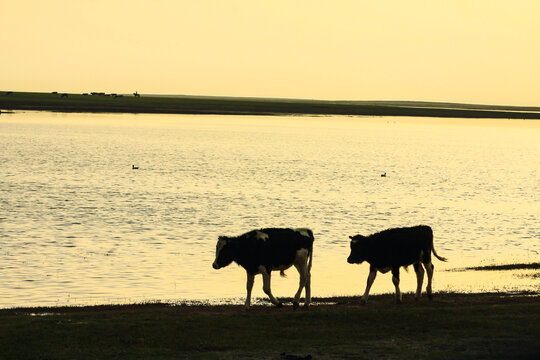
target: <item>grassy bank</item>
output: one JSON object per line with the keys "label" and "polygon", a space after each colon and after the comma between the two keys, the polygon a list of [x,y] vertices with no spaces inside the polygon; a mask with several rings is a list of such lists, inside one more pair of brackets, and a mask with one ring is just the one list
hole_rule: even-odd
{"label": "grassy bank", "polygon": [[462,269],[457,269],[462,271],[471,270],[481,270],[479,271],[486,270],[496,271],[503,270],[540,270],[540,263],[519,263],[515,264],[511,264],[493,265],[481,266],[469,267]]}
{"label": "grassy bank", "polygon": [[66,112],[148,113],[203,114],[285,115],[354,115],[377,116],[407,116],[430,117],[533,119],[540,119],[540,107],[491,106],[485,105],[421,102],[371,101],[329,101],[285,99],[239,98],[191,96],[154,96],[144,95],[136,97],[132,95],[114,96],[110,94],[102,95],[63,94],[0,91],[0,110],[36,110]]}
{"label": "grassy bank", "polygon": [[365,359],[388,358],[411,359],[494,359],[533,359],[540,355],[540,298],[538,294],[460,294],[442,293],[432,301],[425,300],[415,303],[410,296],[403,305],[393,305],[391,295],[373,296],[367,305],[360,305],[357,298],[318,299],[311,309],[292,310],[289,305],[281,309],[265,306],[256,306],[247,313],[241,306],[225,305],[221,306],[148,304],[143,305],[16,309],[0,310],[0,359],[106,359],[277,359],[289,357],[311,355],[313,359]]}

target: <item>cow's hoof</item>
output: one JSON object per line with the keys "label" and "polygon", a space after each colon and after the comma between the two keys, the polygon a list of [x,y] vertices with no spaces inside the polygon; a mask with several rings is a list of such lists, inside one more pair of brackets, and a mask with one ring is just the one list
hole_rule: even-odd
{"label": "cow's hoof", "polygon": [[308,309],[310,307],[310,303],[305,303],[304,306],[304,308]]}
{"label": "cow's hoof", "polygon": [[397,303],[398,305],[403,303],[401,299],[396,299],[395,301],[396,305]]}
{"label": "cow's hoof", "polygon": [[415,297],[415,301],[418,302],[420,300],[419,297]]}
{"label": "cow's hoof", "polygon": [[367,300],[362,298],[360,301],[360,302],[362,305],[366,305],[367,304]]}
{"label": "cow's hoof", "polygon": [[293,309],[295,309],[299,308],[299,302],[295,301],[293,301]]}
{"label": "cow's hoof", "polygon": [[274,305],[278,308],[282,308],[283,307],[283,303],[281,302],[278,303]]}
{"label": "cow's hoof", "polygon": [[427,296],[429,300],[433,300],[433,294],[428,294]]}

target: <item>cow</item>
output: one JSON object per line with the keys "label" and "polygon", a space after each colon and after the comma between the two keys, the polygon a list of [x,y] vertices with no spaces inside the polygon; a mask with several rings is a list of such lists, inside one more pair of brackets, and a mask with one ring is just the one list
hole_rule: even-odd
{"label": "cow", "polygon": [[367,302],[369,291],[375,279],[377,271],[385,273],[391,270],[393,275],[392,280],[395,287],[395,303],[402,303],[402,297],[399,287],[399,268],[413,265],[417,278],[416,300],[420,299],[424,273],[423,265],[427,271],[428,282],[426,291],[429,299],[432,299],[432,279],[434,267],[431,261],[431,252],[438,260],[447,261],[447,259],[438,255],[433,247],[433,232],[429,226],[421,225],[420,226],[397,228],[385,230],[366,237],[361,235],[349,236],[351,252],[347,260],[349,264],[359,264],[366,260],[370,265],[370,269],[365,292],[362,298],[363,304]]}
{"label": "cow", "polygon": [[219,236],[216,248],[216,257],[212,268],[217,269],[225,267],[234,261],[245,269],[247,274],[247,294],[245,304],[246,309],[249,309],[251,302],[251,294],[255,275],[262,274],[263,280],[263,289],[275,306],[282,308],[283,304],[272,295],[270,283],[272,270],[277,270],[281,271],[281,276],[285,276],[284,271],[294,265],[300,274],[300,283],[292,304],[295,309],[299,307],[300,294],[305,286],[305,307],[309,307],[311,300],[311,277],[310,272],[312,264],[313,244],[314,238],[313,233],[310,229],[304,228],[293,229],[287,228],[266,228],[251,231],[236,237]]}

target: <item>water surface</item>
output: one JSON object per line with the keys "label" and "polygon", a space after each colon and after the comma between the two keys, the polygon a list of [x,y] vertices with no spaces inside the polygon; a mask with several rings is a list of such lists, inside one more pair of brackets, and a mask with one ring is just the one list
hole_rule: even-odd
{"label": "water surface", "polygon": [[[42,112],[26,112],[0,115],[0,306],[83,304],[157,300],[241,298],[245,295],[245,272],[234,264],[217,272],[211,268],[217,235],[236,235],[260,227],[310,227],[315,233],[313,296],[362,294],[369,267],[346,264],[349,234],[367,234],[390,227],[429,224],[434,230],[437,253],[450,259],[447,264],[435,260],[434,290],[463,291],[540,290],[540,279],[531,272],[449,272],[445,269],[498,263],[539,261],[540,243],[540,123],[535,121],[341,117],[284,117],[159,115],[59,114]],[[288,270],[288,279],[273,276],[273,291],[276,296],[293,296],[299,279],[295,269]],[[389,274],[378,276],[371,293],[394,291]],[[402,291],[413,291],[416,282],[413,270],[402,274]],[[253,296],[263,296],[261,279],[257,277]]]}

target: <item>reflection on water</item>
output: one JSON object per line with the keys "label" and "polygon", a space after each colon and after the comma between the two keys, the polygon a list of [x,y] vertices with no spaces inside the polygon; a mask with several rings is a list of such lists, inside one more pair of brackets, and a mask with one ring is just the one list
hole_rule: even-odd
{"label": "reflection on water", "polygon": [[[217,235],[236,235],[258,227],[311,227],[315,233],[314,263],[312,272],[313,296],[362,294],[369,267],[348,265],[348,235],[372,233],[389,227],[427,224],[433,228],[437,253],[450,259],[447,264],[435,260],[434,290],[466,291],[493,290],[539,290],[540,278],[532,276],[515,276],[515,272],[447,272],[443,269],[497,263],[539,261],[540,123],[533,121],[327,117],[254,117],[222,116],[59,114],[26,112],[0,117],[0,306],[103,303],[128,301],[232,298],[245,296],[245,272],[234,264],[217,272],[211,268]],[[272,285],[275,296],[292,296],[297,289],[297,273],[290,270],[288,280],[275,276]],[[379,274],[371,293],[394,292],[390,276]],[[416,280],[413,270],[402,275],[402,291],[414,291]],[[256,279],[253,297],[263,296],[261,278]]]}

